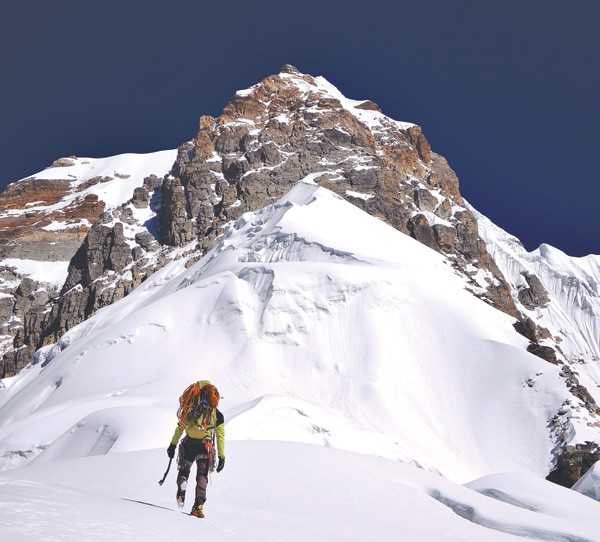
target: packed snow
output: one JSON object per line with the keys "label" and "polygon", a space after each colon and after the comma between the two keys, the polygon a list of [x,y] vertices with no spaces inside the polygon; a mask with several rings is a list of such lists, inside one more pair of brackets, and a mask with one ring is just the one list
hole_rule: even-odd
{"label": "packed snow", "polygon": [[[445,258],[312,182],[300,182],[285,198],[257,212],[245,214],[228,228],[216,246],[201,260],[186,270],[184,258],[172,261],[127,296],[66,333],[57,344],[42,348],[28,367],[0,387],[0,511],[3,535],[12,540],[166,540],[201,533],[215,540],[343,540],[486,541],[526,539],[600,541],[600,502],[545,481],[555,446],[547,427],[570,396],[556,367],[526,352],[527,340],[513,331],[513,319],[472,296]],[[201,522],[174,511],[175,475],[172,471],[163,487],[157,484],[168,462],[165,451],[175,426],[177,399],[188,383],[209,378],[222,392],[221,406],[226,419],[227,463],[208,488],[207,518]]]}
{"label": "packed snow", "polygon": [[264,441],[238,442],[228,445],[227,467],[220,473],[212,476],[205,507],[206,519],[200,520],[178,513],[174,504],[175,473],[170,471],[164,486],[157,485],[166,468],[167,458],[163,449],[92,456],[27,467],[6,472],[0,478],[0,515],[5,539],[17,542],[36,540],[74,542],[112,539],[122,541],[167,541],[200,537],[216,541],[257,540],[272,539],[289,542],[312,540],[326,541],[399,540],[411,542],[444,542],[449,541],[506,542],[519,540],[598,541],[598,514],[600,503],[574,492],[527,475],[499,475],[464,486],[457,485],[442,477],[399,462],[306,444]]}
{"label": "packed snow", "polygon": [[53,284],[57,286],[61,286],[67,278],[69,261],[42,261],[14,258],[7,258],[0,261],[0,266],[4,266],[15,269],[15,271],[21,275],[28,277],[36,281]]}

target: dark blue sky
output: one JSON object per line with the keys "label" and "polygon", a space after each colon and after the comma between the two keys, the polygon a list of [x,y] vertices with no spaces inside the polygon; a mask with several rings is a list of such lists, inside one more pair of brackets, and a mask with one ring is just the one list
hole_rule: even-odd
{"label": "dark blue sky", "polygon": [[493,221],[522,240],[529,251],[546,242],[574,256],[600,254],[598,209],[600,189],[597,161],[600,138],[600,41],[598,34],[600,3],[594,0],[572,2],[520,0],[317,1],[287,2],[278,1],[210,2],[199,0],[105,0],[101,2],[4,0],[0,8],[0,186],[45,168],[57,157],[71,155],[99,157],[126,152],[145,152],[173,148],[195,135],[200,114],[218,115],[235,91],[250,86],[288,63],[311,75],[323,75],[351,99],[372,99],[391,117],[420,124],[433,149],[446,157],[460,178],[462,195]]}

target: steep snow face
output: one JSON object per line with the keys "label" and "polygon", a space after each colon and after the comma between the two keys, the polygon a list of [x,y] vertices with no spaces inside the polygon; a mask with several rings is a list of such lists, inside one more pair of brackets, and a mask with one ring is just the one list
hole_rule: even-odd
{"label": "steep snow face", "polygon": [[36,463],[68,457],[163,446],[173,429],[178,395],[187,384],[202,377],[216,382],[222,392],[229,439],[291,440],[312,443],[414,462],[462,481],[495,471],[525,471],[543,475],[549,471],[554,443],[546,427],[568,396],[555,367],[525,352],[526,340],[513,332],[511,318],[470,295],[445,258],[311,182],[302,182],[277,203],[239,218],[205,257],[187,271],[182,260],[173,261],[124,298],[68,332],[58,344],[40,350],[32,364],[0,390],[0,447],[5,467],[34,459]]}
{"label": "steep snow face", "polygon": [[497,226],[484,216],[475,211],[481,236],[486,242],[490,253],[511,285],[517,302],[516,292],[528,286],[523,273],[536,275],[549,295],[548,304],[530,309],[519,303],[519,307],[537,324],[548,329],[551,333],[553,342],[560,350],[565,361],[573,365],[582,378],[582,382],[599,404],[600,401],[600,256],[594,255],[578,258],[568,256],[559,250],[544,244],[531,253],[527,252],[520,242]]}

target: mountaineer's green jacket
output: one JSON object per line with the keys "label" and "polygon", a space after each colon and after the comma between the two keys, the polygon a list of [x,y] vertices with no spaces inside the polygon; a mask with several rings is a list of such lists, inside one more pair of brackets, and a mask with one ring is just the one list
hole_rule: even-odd
{"label": "mountaineer's green jacket", "polygon": [[[196,423],[187,422],[183,425],[177,424],[175,431],[171,440],[171,444],[177,445],[184,431],[190,438],[199,439],[212,439],[213,430],[216,436],[216,441],[218,452],[218,458],[225,458],[225,436],[224,415],[217,409],[213,409],[210,421],[206,430],[201,427],[201,420],[196,420]],[[201,388],[211,382],[207,380],[197,381]]]}

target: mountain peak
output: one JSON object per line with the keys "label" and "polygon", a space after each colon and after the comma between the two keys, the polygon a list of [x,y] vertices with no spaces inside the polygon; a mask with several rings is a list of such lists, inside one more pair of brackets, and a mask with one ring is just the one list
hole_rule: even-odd
{"label": "mountain peak", "polygon": [[280,74],[287,73],[285,74],[297,75],[301,75],[299,76],[305,75],[299,71],[296,67],[290,64],[285,64],[279,70]]}

